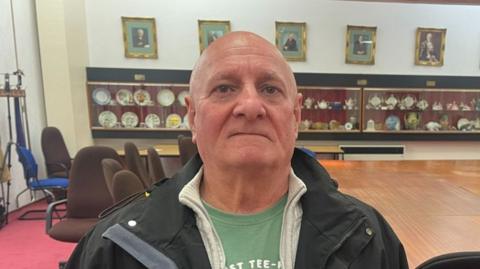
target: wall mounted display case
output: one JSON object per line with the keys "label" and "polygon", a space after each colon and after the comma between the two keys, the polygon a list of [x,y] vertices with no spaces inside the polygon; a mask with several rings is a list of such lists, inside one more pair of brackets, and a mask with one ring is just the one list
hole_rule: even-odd
{"label": "wall mounted display case", "polygon": [[[303,140],[440,140],[465,140],[476,141],[480,140],[480,77],[417,76],[403,75],[326,74],[310,73],[294,73],[299,92],[303,94],[302,109],[302,118],[298,139]],[[179,134],[190,135],[184,102],[184,97],[189,89],[188,84],[191,70],[171,70],[96,68],[88,67],[87,72],[87,93],[92,134],[93,138],[141,138],[176,139]]]}
{"label": "wall mounted display case", "polygon": [[166,131],[176,129],[188,129],[188,121],[186,115],[185,97],[188,93],[188,85],[159,84],[126,83],[104,82],[88,82],[87,91],[88,91],[90,111],[90,119],[92,130],[99,129],[116,131],[115,130],[127,129],[132,130],[145,129]]}
{"label": "wall mounted display case", "polygon": [[365,88],[363,91],[363,119],[362,130],[365,132],[381,132],[436,133],[453,133],[476,132],[480,133],[480,90],[464,89],[457,89],[453,90],[445,89],[408,89],[376,88]]}
{"label": "wall mounted display case", "polygon": [[360,117],[361,93],[361,88],[327,87],[299,87],[299,92],[303,94],[302,115],[302,121],[300,125],[300,132],[360,132]]}

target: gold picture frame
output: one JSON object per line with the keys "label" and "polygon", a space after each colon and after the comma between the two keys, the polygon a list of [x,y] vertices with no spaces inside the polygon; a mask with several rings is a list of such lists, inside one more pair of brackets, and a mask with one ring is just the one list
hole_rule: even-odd
{"label": "gold picture frame", "polygon": [[306,22],[285,22],[275,21],[275,40],[276,46],[285,58],[286,60],[291,61],[306,61]]}
{"label": "gold picture frame", "polygon": [[446,29],[442,28],[422,28],[418,27],[416,33],[415,65],[432,66],[443,66],[444,62],[445,45],[446,37]]}
{"label": "gold picture frame", "polygon": [[230,21],[220,20],[198,20],[198,27],[199,39],[200,53],[218,38],[230,32],[231,30]]}
{"label": "gold picture frame", "polygon": [[361,26],[347,25],[346,39],[345,60],[346,63],[351,64],[374,65],[375,61],[376,43],[376,35],[377,27],[365,26]]}
{"label": "gold picture frame", "polygon": [[121,17],[122,22],[125,57],[130,58],[158,59],[157,44],[157,36],[156,29],[155,18],[145,17],[125,17]]}

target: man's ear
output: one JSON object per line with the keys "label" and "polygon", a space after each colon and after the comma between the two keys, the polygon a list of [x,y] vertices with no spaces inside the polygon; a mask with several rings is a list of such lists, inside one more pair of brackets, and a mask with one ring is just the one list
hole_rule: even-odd
{"label": "man's ear", "polygon": [[185,97],[185,101],[187,109],[187,116],[189,127],[191,131],[192,135],[192,142],[195,143],[196,143],[196,134],[195,115],[196,111],[195,110],[193,101],[190,94]]}
{"label": "man's ear", "polygon": [[295,132],[298,139],[299,124],[300,126],[301,118],[301,111],[303,100],[303,96],[301,93],[297,93],[296,98],[295,96],[294,107],[295,125]]}
{"label": "man's ear", "polygon": [[301,93],[297,93],[296,98],[295,96],[295,100],[294,109],[295,119],[298,125],[300,123],[301,119],[301,111],[303,99],[303,95]]}

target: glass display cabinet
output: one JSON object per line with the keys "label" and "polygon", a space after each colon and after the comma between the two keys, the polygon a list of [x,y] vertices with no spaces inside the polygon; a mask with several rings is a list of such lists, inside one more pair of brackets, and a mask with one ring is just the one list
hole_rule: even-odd
{"label": "glass display cabinet", "polygon": [[[299,91],[303,96],[301,112],[302,118],[299,128],[298,140],[392,141],[412,140],[421,141],[480,141],[480,77],[356,74],[295,73],[295,77]],[[87,94],[92,138],[132,138],[175,139],[181,134],[191,135],[186,114],[185,98],[189,89],[190,70],[167,70],[87,67]]]}
{"label": "glass display cabinet", "polygon": [[188,129],[189,125],[186,115],[185,97],[188,93],[188,85],[182,84],[157,84],[98,82],[88,82],[87,87],[88,101],[89,99],[90,122],[92,130],[162,130],[166,131],[171,130]]}
{"label": "glass display cabinet", "polygon": [[327,87],[305,87],[299,86],[299,92],[303,94],[302,115],[302,121],[300,125],[300,132],[359,132],[361,116],[360,112],[361,104],[361,88]]}
{"label": "glass display cabinet", "polygon": [[363,132],[378,132],[431,133],[480,132],[480,90],[468,89],[463,90],[459,89],[414,89],[392,88],[363,88],[363,115],[362,128]]}

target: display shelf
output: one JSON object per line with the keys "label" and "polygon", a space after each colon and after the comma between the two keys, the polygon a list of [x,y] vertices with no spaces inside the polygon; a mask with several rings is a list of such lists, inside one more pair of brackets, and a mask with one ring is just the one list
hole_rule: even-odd
{"label": "display shelf", "polygon": [[303,96],[302,113],[302,121],[300,125],[300,132],[359,132],[360,115],[359,104],[361,104],[361,88],[329,87],[309,87],[303,86],[298,89]]}
{"label": "display shelf", "polygon": [[363,91],[363,115],[362,130],[365,132],[399,132],[410,133],[453,132],[460,133],[469,132],[480,133],[480,90],[466,89],[457,89],[453,90],[445,89],[412,89],[378,88],[365,88]]}
{"label": "display shelf", "polygon": [[[301,114],[302,121],[299,130],[298,140],[323,140],[388,141],[410,140],[429,141],[480,141],[480,77],[454,76],[387,75],[367,74],[346,74],[294,73],[299,92],[303,95]],[[168,70],[109,68],[87,67],[87,92],[92,138],[140,138],[175,139],[179,134],[191,135],[185,118],[186,108],[177,100],[180,93],[187,90],[191,70]],[[166,88],[173,92],[160,99],[169,101],[161,104],[157,97],[160,91]],[[131,97],[118,97],[122,100],[127,100],[122,104],[116,99],[120,91]],[[391,94],[398,102],[392,106],[393,99],[386,103]],[[410,125],[406,125],[406,117],[410,119]],[[370,102],[376,94],[378,100]],[[168,118],[172,114],[179,115]]]}
{"label": "display shelf", "polygon": [[100,129],[113,131],[122,130],[134,130],[141,129],[150,130],[188,129],[187,111],[185,103],[185,97],[188,93],[188,85],[179,84],[124,83],[110,82],[87,82],[87,92],[89,99],[91,130]]}

